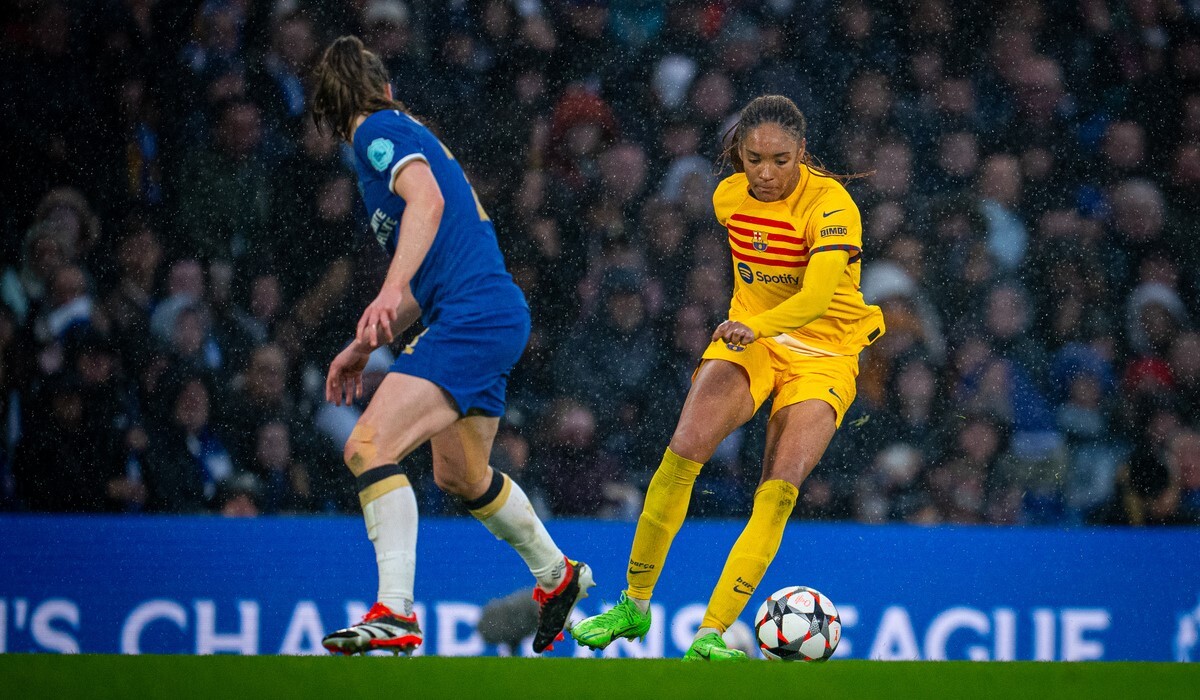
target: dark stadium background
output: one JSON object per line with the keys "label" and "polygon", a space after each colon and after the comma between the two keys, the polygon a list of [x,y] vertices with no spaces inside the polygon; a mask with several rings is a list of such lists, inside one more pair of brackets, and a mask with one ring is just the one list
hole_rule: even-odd
{"label": "dark stadium background", "polygon": [[[0,196],[1,501],[6,509],[61,512],[357,512],[339,449],[355,414],[322,405],[319,380],[377,286],[382,257],[369,237],[345,149],[317,134],[306,116],[307,69],[331,37],[356,32],[386,59],[399,97],[456,151],[495,222],[511,271],[528,296],[535,318],[533,339],[510,384],[511,405],[494,461],[519,477],[545,514],[631,519],[679,411],[697,356],[726,310],[731,277],[723,232],[710,212],[720,136],[748,98],[771,91],[792,97],[809,117],[809,148],[836,172],[871,174],[850,187],[865,219],[864,294],[888,315],[889,334],[863,356],[858,400],[824,462],[806,485],[795,518],[1050,525],[1195,523],[1200,515],[1200,346],[1195,231],[1200,194],[1200,7],[1173,0],[965,2],[540,0],[447,2],[281,0],[19,0],[0,24],[6,176]],[[702,475],[692,512],[712,516],[743,515],[758,474],[762,420],[732,435]],[[455,513],[427,478],[416,478],[423,514]]]}

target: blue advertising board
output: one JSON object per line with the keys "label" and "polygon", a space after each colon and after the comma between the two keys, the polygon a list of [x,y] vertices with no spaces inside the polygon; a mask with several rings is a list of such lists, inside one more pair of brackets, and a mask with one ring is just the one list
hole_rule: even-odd
{"label": "blue advertising board", "polygon": [[[881,526],[793,522],[767,575],[741,618],[747,625],[765,595],[788,585],[808,585],[833,599],[843,617],[844,631],[837,657],[891,659],[1056,660],[1200,660],[1200,529],[1047,529]],[[374,599],[374,554],[358,518],[223,518],[2,516],[0,524],[0,652],[316,654],[324,632],[357,620]],[[427,519],[420,524],[416,589],[427,654],[464,655],[508,653],[508,649],[487,644],[476,629],[484,604],[532,584],[520,558],[472,519]],[[654,626],[644,642],[614,644],[607,656],[679,656],[686,649],[741,522],[687,522],[674,543],[653,602]],[[564,551],[593,565],[599,585],[580,608],[588,616],[615,602],[622,588],[633,524],[566,520],[547,524]],[[591,651],[561,642],[552,656],[592,656]],[[527,643],[514,653],[529,654]]]}

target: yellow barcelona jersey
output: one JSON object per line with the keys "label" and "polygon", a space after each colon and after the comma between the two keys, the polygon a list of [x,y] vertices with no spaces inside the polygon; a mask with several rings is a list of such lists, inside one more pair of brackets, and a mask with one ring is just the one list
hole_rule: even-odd
{"label": "yellow barcelona jersey", "polygon": [[727,230],[734,271],[734,289],[729,318],[741,322],[771,309],[800,292],[810,257],[828,251],[847,251],[850,261],[837,285],[832,301],[823,315],[803,326],[774,337],[781,343],[806,354],[853,355],[878,338],[885,330],[882,311],[876,306],[866,304],[860,291],[862,234],[861,213],[841,183],[800,164],[801,174],[796,190],[784,200],[763,203],[750,195],[746,174],[738,172],[720,182],[713,197],[716,218]]}

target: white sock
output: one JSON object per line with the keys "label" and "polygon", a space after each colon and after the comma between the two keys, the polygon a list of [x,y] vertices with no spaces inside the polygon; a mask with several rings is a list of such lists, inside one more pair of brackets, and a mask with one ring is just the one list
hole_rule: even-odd
{"label": "white sock", "polygon": [[721,632],[715,628],[707,627],[702,627],[698,629],[693,641],[697,640],[709,634],[717,634],[718,636],[722,636]]}
{"label": "white sock", "polygon": [[627,595],[626,599],[632,602],[638,609],[643,614],[649,611],[650,601],[631,597]]}
{"label": "white sock", "polygon": [[418,517],[417,505],[412,487],[407,485],[391,490],[363,505],[363,513],[369,537],[375,548],[379,579],[377,601],[401,615],[411,615],[412,611]]}
{"label": "white sock", "polygon": [[477,514],[491,510],[487,506],[472,512],[493,535],[511,545],[523,559],[537,580],[539,586],[548,591],[554,590],[562,581],[566,572],[565,558],[534,511],[526,495],[516,482],[503,475],[508,484],[497,498],[505,498],[504,490],[508,492],[506,499],[494,512],[482,518]]}

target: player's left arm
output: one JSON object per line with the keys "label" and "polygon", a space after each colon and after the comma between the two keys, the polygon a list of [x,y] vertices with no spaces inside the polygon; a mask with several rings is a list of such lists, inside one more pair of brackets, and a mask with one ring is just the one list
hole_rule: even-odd
{"label": "player's left arm", "polygon": [[430,167],[424,159],[414,159],[395,172],[392,182],[392,191],[405,200],[406,206],[400,222],[397,245],[380,293],[364,312],[358,324],[357,339],[375,346],[393,340],[393,325],[398,319],[400,309],[411,280],[427,254],[437,233],[444,207],[444,198]]}
{"label": "player's left arm", "polygon": [[828,309],[850,259],[850,253],[843,250],[825,250],[811,254],[801,290],[772,309],[744,320],[745,325],[754,331],[756,337],[771,337],[796,330],[823,316]]}
{"label": "player's left arm", "polygon": [[771,337],[796,330],[816,320],[826,313],[849,264],[857,261],[861,254],[861,219],[858,209],[849,196],[842,191],[821,201],[805,230],[806,242],[809,248],[809,259],[800,291],[769,310],[738,322],[726,321],[714,332],[713,340],[722,340],[745,345],[760,337]]}

